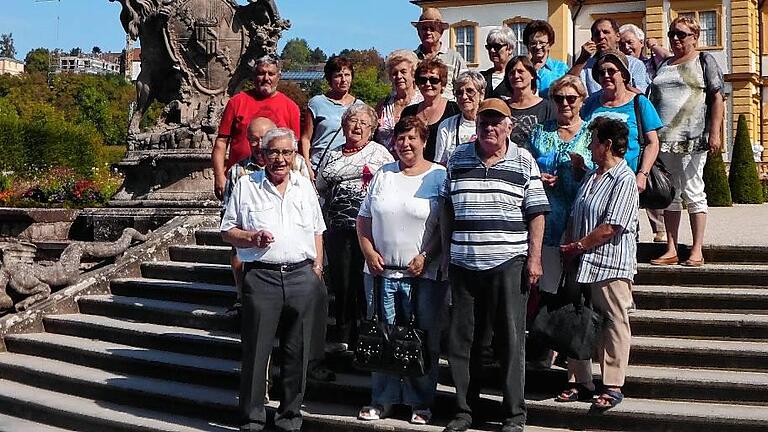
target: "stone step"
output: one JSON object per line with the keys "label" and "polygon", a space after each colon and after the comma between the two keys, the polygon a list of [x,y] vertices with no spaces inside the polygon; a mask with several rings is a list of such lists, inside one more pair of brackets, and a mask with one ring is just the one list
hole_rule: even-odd
{"label": "stone step", "polygon": [[174,245],[169,247],[169,253],[170,259],[174,261],[193,262],[230,265],[231,246],[194,245]]}
{"label": "stone step", "polygon": [[206,228],[204,229],[200,229],[195,232],[196,243],[200,245],[217,246],[231,246],[227,243],[222,240],[220,230],[217,228]]}
{"label": "stone step", "polygon": [[178,414],[231,424],[236,417],[237,395],[235,391],[129,374],[111,372],[50,359],[6,352],[0,355],[0,375],[5,379],[28,385],[81,397]]}
{"label": "stone step", "polygon": [[147,278],[161,279],[192,282],[199,282],[224,285],[234,285],[234,281],[230,265],[180,262],[172,261],[157,261],[155,262],[145,262],[141,264],[141,273],[142,277]]}
{"label": "stone step", "polygon": [[688,310],[707,310],[716,311],[739,310],[768,311],[768,288],[721,286],[717,287],[697,286],[634,285],[632,289],[634,299],[638,308],[649,310],[663,310],[667,309]]}
{"label": "stone step", "polygon": [[93,295],[80,297],[78,301],[79,308],[82,313],[130,319],[143,322],[201,329],[206,330],[215,330],[234,331],[239,329],[239,321],[235,313],[228,313],[226,307],[203,305],[137,297],[130,297],[111,295]]}
{"label": "stone step", "polygon": [[39,432],[62,432],[71,431],[71,429],[64,429],[52,426],[49,426],[21,418],[0,414],[0,431],[7,432],[28,432],[32,431]]}
{"label": "stone step", "polygon": [[[217,424],[204,420],[172,414],[163,409],[155,411],[106,401],[81,397],[15,382],[4,378],[0,380],[0,411],[19,417],[23,417],[32,423],[32,427],[18,430],[25,432],[54,432],[61,429],[46,429],[48,424],[83,432],[231,432],[237,428]],[[13,429],[0,428],[3,432],[13,432]]]}
{"label": "stone step", "polygon": [[[703,247],[703,253],[705,262],[712,263],[724,263],[728,262],[733,263],[768,263],[768,247],[762,246],[742,246],[720,245],[708,245]],[[662,255],[666,252],[666,244],[652,243],[639,243],[637,256],[639,262],[647,263],[652,259],[656,258]],[[686,260],[690,254],[690,247],[687,245],[680,245],[678,249],[678,255],[681,260]]]}
{"label": "stone step", "polygon": [[678,265],[670,266],[656,266],[649,264],[639,263],[635,283],[639,285],[689,285],[700,286],[704,285],[721,286],[727,285],[748,286],[765,286],[768,279],[768,265],[752,264],[706,264],[700,267],[687,267]]}
{"label": "stone step", "polygon": [[208,386],[237,389],[239,384],[240,370],[240,361],[222,359],[197,355],[184,354],[158,350],[149,350],[134,346],[51,333],[10,335],[5,338],[6,348],[11,352],[69,362],[74,364],[116,372],[139,375]]}
{"label": "stone step", "polygon": [[162,350],[195,355],[202,353],[214,357],[239,361],[241,354],[239,334],[220,331],[212,331],[165,325],[159,324],[136,322],[126,319],[97,315],[77,314],[53,315],[44,318],[44,327],[47,332],[80,337],[150,349]]}
{"label": "stone step", "polygon": [[630,355],[630,364],[644,365],[692,367],[719,369],[726,369],[768,371],[768,343],[762,342],[736,341],[663,337],[653,337],[633,336]]}
{"label": "stone step", "polygon": [[148,298],[160,300],[181,301],[189,303],[229,307],[234,303],[237,297],[236,289],[231,285],[224,285],[196,282],[143,278],[121,278],[110,281],[110,289],[113,294],[123,296]]}
{"label": "stone step", "polygon": [[749,339],[757,341],[765,340],[768,330],[768,315],[703,312],[679,311],[638,310],[630,314],[632,333],[639,336],[681,336],[691,338],[703,338],[716,339],[720,338],[733,339]]}

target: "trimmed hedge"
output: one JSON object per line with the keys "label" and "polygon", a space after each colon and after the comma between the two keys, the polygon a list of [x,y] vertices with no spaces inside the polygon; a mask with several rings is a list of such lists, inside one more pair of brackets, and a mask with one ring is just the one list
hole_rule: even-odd
{"label": "trimmed hedge", "polygon": [[757,171],[757,167],[755,162],[745,116],[742,113],[739,117],[736,135],[732,154],[729,178],[729,182],[732,198],[735,203],[750,204],[759,204],[763,203],[763,195],[762,188]]}
{"label": "trimmed hedge", "polygon": [[722,156],[722,152],[708,153],[707,160],[704,168],[703,177],[705,184],[705,192],[707,196],[707,202],[710,207],[729,207],[733,205],[728,179],[726,175],[726,168]]}

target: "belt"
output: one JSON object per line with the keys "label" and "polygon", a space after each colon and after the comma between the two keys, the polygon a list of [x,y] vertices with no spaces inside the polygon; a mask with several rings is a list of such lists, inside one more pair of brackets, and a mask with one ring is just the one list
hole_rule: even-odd
{"label": "belt", "polygon": [[310,259],[306,259],[306,260],[295,263],[284,264],[270,263],[258,262],[260,261],[246,262],[244,264],[244,270],[248,271],[252,269],[262,269],[285,272],[290,272],[306,266],[311,265],[314,261]]}

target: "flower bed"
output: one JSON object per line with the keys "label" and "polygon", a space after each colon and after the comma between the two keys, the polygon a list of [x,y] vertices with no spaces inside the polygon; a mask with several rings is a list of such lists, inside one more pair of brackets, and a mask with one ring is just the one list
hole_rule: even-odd
{"label": "flower bed", "polygon": [[89,177],[77,174],[74,169],[60,167],[37,171],[29,175],[16,175],[12,173],[0,173],[0,206],[7,207],[77,208],[98,207],[105,205],[122,184],[123,179],[121,175],[105,166],[94,167]]}

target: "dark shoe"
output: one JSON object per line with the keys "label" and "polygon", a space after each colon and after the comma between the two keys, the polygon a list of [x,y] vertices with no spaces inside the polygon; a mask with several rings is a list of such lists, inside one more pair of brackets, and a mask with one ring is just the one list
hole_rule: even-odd
{"label": "dark shoe", "polygon": [[510,422],[505,422],[499,430],[501,432],[524,432],[524,425],[522,425]]}
{"label": "dark shoe", "polygon": [[623,401],[624,397],[623,393],[619,390],[615,390],[605,389],[592,404],[592,409],[598,411],[605,411],[615,407]]}
{"label": "dark shoe", "polygon": [[322,366],[318,366],[308,371],[308,379],[316,381],[327,382],[332,382],[336,380],[336,376],[334,372],[326,367]]}
{"label": "dark shoe", "polygon": [[471,426],[472,422],[471,418],[464,416],[457,416],[450,422],[448,424],[442,432],[464,432],[468,430]]}
{"label": "dark shoe", "polygon": [[594,390],[589,389],[583,385],[578,383],[572,387],[565,390],[555,397],[555,402],[564,402],[587,401],[592,400],[594,395]]}

